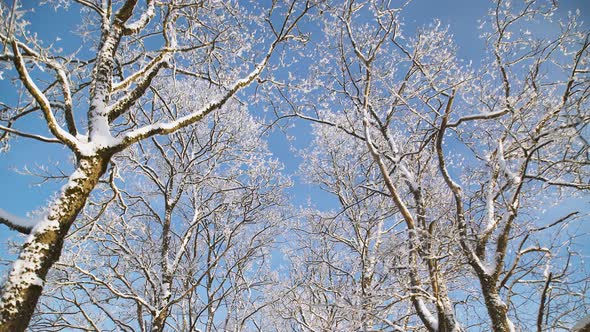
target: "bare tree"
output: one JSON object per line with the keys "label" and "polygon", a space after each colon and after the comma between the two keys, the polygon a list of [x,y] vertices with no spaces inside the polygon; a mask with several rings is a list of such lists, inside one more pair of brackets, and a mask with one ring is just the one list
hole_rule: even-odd
{"label": "bare tree", "polygon": [[389,198],[368,188],[365,184],[380,178],[362,141],[349,140],[346,134],[332,128],[320,126],[315,128],[314,150],[308,155],[301,171],[311,183],[316,183],[336,201],[338,207],[331,211],[306,210],[294,229],[288,253],[290,264],[290,273],[286,288],[291,290],[278,310],[296,330],[314,331],[341,330],[353,331],[404,330],[403,325],[410,317],[406,300],[408,293],[405,235],[399,221],[395,218],[397,211]]}
{"label": "bare tree", "polygon": [[151,139],[116,157],[117,173],[127,182],[117,185],[111,183],[115,191],[114,199],[99,218],[91,218],[68,237],[66,255],[56,265],[47,286],[52,290],[46,294],[31,326],[31,330],[48,331],[66,328],[80,330],[162,331],[167,330],[237,331],[249,330],[256,313],[270,302],[263,290],[273,279],[270,268],[270,251],[281,229],[283,197],[281,191],[289,183],[280,177],[280,164],[271,160],[260,135],[259,127],[244,109],[238,110],[230,108],[188,130],[182,130],[162,139]]}
{"label": "bare tree", "polygon": [[[274,2],[270,8],[258,8],[251,13],[236,2],[230,3],[211,1],[182,1],[160,2],[148,0],[143,6],[132,0],[118,2],[104,1],[73,1],[82,11],[82,31],[87,47],[97,51],[86,58],[75,53],[63,54],[50,46],[45,46],[27,29],[26,12],[21,10],[16,0],[11,8],[3,4],[0,37],[4,49],[0,59],[8,77],[16,79],[15,93],[25,95],[24,102],[3,106],[1,131],[3,141],[10,136],[20,136],[67,147],[76,158],[75,169],[56,199],[47,206],[45,213],[40,220],[30,221],[2,212],[0,222],[18,231],[30,234],[2,289],[0,331],[21,331],[27,326],[41,292],[47,272],[59,258],[64,240],[91,192],[107,169],[112,156],[138,142],[157,135],[167,135],[197,122],[210,113],[221,108],[238,92],[260,76],[276,49],[286,41],[297,37],[297,25],[312,5],[309,1]],[[136,105],[141,98],[151,98],[153,104],[167,104],[151,86],[154,78],[162,75],[185,76],[187,80],[206,82],[214,87],[205,103],[179,109],[170,121],[143,113]],[[41,113],[43,122],[30,132],[18,128],[21,120]],[[53,2],[56,7],[69,6],[70,1]]]}
{"label": "bare tree", "polygon": [[[578,211],[568,211],[558,220],[547,220],[535,214],[536,204],[553,199],[556,205],[562,200],[561,196],[550,197],[554,192],[569,191],[573,194],[588,190],[588,145],[584,129],[588,122],[588,76],[581,69],[588,64],[588,32],[580,29],[575,16],[568,17],[560,26],[560,31],[552,36],[532,38],[522,26],[535,19],[543,20],[556,10],[551,4],[535,1],[513,6],[509,2],[497,1],[491,13],[486,36],[490,51],[490,65],[482,70],[496,74],[488,78],[483,72],[473,83],[474,90],[467,88],[462,98],[468,100],[468,92],[476,92],[472,102],[454,104],[456,89],[449,97],[437,130],[436,149],[441,175],[453,194],[455,205],[455,219],[460,235],[460,246],[479,281],[494,331],[513,331],[514,325],[509,318],[509,309],[516,283],[522,285],[524,277],[542,269],[543,265],[539,263],[563,252],[558,249],[561,245],[551,242],[544,246],[539,243],[538,232],[548,230],[560,234],[555,228],[577,215]],[[452,127],[459,140],[469,148],[478,162],[474,169],[480,169],[468,176],[461,164],[449,166],[453,159],[445,150],[443,139]],[[553,279],[549,266],[541,279],[547,285],[553,282],[568,282],[564,272],[560,272],[560,278]],[[462,114],[453,122],[450,115],[463,107],[481,110],[481,114]],[[534,259],[523,262],[528,255],[537,255],[536,265]],[[543,290],[541,296],[541,312],[547,290]],[[456,174],[464,174],[461,180],[451,175],[451,169]],[[561,241],[569,242],[576,238],[570,236]],[[505,291],[504,300],[500,294]],[[538,330],[542,328],[537,320]]]}
{"label": "bare tree", "polygon": [[[352,138],[363,142],[365,154],[371,156],[380,176],[380,180],[366,179],[364,185],[375,193],[388,196],[404,221],[407,231],[409,278],[414,289],[409,295],[417,314],[430,331],[456,331],[461,329],[454,316],[453,304],[449,296],[436,251],[440,249],[432,240],[442,235],[437,233],[445,230],[439,216],[428,221],[427,214],[429,207],[426,202],[424,190],[429,185],[436,185],[428,177],[435,169],[427,166],[432,162],[432,155],[418,155],[426,147],[432,135],[428,119],[416,118],[411,105],[437,91],[420,74],[418,61],[423,58],[433,59],[431,66],[437,70],[449,72],[455,69],[449,65],[454,61],[451,53],[436,57],[432,53],[451,45],[446,41],[444,32],[432,33],[416,43],[412,61],[406,62],[404,52],[390,53],[396,49],[400,31],[398,16],[400,9],[381,2],[356,3],[350,1],[325,8],[331,14],[326,18],[324,31],[331,43],[329,49],[322,53],[324,61],[312,74],[313,83],[319,87],[322,82],[329,82],[326,89],[330,95],[319,102],[309,102],[320,106],[313,109],[314,115],[308,116],[295,109],[296,116],[341,129]],[[397,121],[417,124],[404,129],[407,136],[403,138],[394,132]],[[419,272],[422,262],[427,266],[429,291],[424,290]],[[460,74],[452,77],[448,75],[440,78],[446,83],[455,84],[463,79]],[[435,311],[434,316],[424,300],[432,301]],[[396,113],[399,108],[409,109],[409,114]],[[396,87],[395,82],[400,74],[404,81]],[[330,113],[328,109],[332,104],[340,110]]]}
{"label": "bare tree", "polygon": [[[78,299],[129,302],[140,308],[126,317],[108,317],[122,329],[174,327],[179,329],[206,328],[264,329],[269,323],[249,319],[263,312],[285,329],[408,329],[434,331],[460,331],[475,328],[498,331],[568,329],[585,314],[589,279],[577,250],[579,221],[588,219],[577,200],[590,190],[590,152],[588,148],[590,35],[576,13],[558,17],[554,0],[494,1],[481,26],[484,54],[473,65],[461,60],[449,29],[437,21],[420,28],[402,24],[405,4],[386,1],[273,1],[270,8],[249,10],[237,2],[146,2],[144,7],[131,0],[115,2],[74,1],[84,9],[83,35],[97,51],[88,56],[58,54],[26,31],[25,14],[18,6],[1,6],[2,68],[27,98],[2,105],[0,132],[3,145],[15,136],[67,146],[77,161],[69,181],[38,221],[26,220],[0,210],[0,222],[29,236],[2,292],[0,332],[25,329],[50,267],[57,261],[69,229],[111,163],[140,168],[166,200],[150,211],[152,198],[133,194],[135,189],[119,183],[114,167],[89,211],[101,215],[105,201],[120,207],[109,211],[114,220],[129,222],[132,213],[138,244],[154,248],[143,262],[154,274],[108,290],[110,277],[122,281],[136,276],[122,274],[123,268],[141,271],[141,264],[132,265],[132,253],[125,266],[109,260],[102,276],[70,266],[60,272],[75,273],[95,288],[57,296],[66,309],[74,308],[80,327],[93,329],[91,314],[86,317]],[[283,289],[259,287],[251,296],[272,293],[272,305],[259,307],[247,303],[239,290],[250,279],[230,273],[222,284],[211,271],[232,271],[210,257],[232,258],[232,250],[217,257],[228,235],[216,229],[222,219],[192,219],[208,208],[219,218],[233,219],[220,210],[204,206],[198,190],[178,179],[183,170],[167,166],[180,142],[155,139],[156,135],[171,134],[199,121],[216,109],[230,111],[226,104],[255,79],[271,89],[253,91],[260,106],[271,108],[280,116],[301,118],[315,123],[316,151],[307,160],[305,174],[336,198],[333,211],[306,211],[293,235],[299,236],[290,249],[292,266]],[[76,234],[99,234],[101,241],[116,236],[121,249],[130,248],[119,225],[88,232],[90,224],[107,225],[91,217],[89,226],[75,225]],[[186,283],[180,288],[165,260],[168,255],[207,263],[179,277]],[[159,152],[172,183],[155,181],[155,160],[142,158],[137,149]],[[294,66],[300,55],[307,66],[277,75],[260,76],[274,68],[270,58],[278,52],[277,65]],[[179,255],[175,244],[187,234],[198,251]],[[44,129],[29,133],[20,125],[40,113]],[[183,230],[173,228],[176,212],[188,223]],[[321,8],[313,20],[300,24],[314,6]],[[241,308],[256,308],[251,316],[238,318]],[[140,226],[142,220],[161,223],[144,231]],[[177,304],[171,304],[179,289],[188,290]],[[216,319],[226,310],[231,311],[224,326]],[[180,186],[188,196],[173,205]],[[298,40],[304,49],[293,50],[288,40]],[[115,158],[133,145],[137,147],[120,160]],[[75,109],[87,109],[84,123]],[[202,283],[190,284],[198,270]],[[90,282],[93,275],[103,283]],[[187,147],[195,147],[183,136]]]}
{"label": "bare tree", "polygon": [[[489,318],[489,327],[495,331],[513,331],[516,319],[521,328],[543,330],[548,324],[565,329],[580,312],[583,299],[579,297],[561,307],[546,308],[547,302],[561,302],[563,294],[587,290],[587,273],[575,269],[576,254],[568,249],[578,237],[564,229],[581,216],[581,212],[569,209],[554,219],[547,219],[540,213],[539,205],[556,205],[577,194],[587,193],[589,157],[587,136],[589,83],[588,76],[589,34],[580,25],[576,13],[556,23],[550,20],[556,8],[552,2],[532,1],[512,5],[508,2],[496,1],[482,27],[487,50],[481,69],[466,65],[457,58],[455,46],[447,28],[436,22],[407,36],[400,21],[403,10],[381,1],[347,2],[326,7],[325,38],[318,47],[322,59],[302,81],[292,83],[304,93],[277,89],[289,109],[287,117],[298,117],[340,130],[351,139],[363,141],[381,175],[378,181],[367,176],[366,187],[390,197],[408,230],[410,280],[416,292],[410,294],[414,308],[428,331],[462,330],[454,312],[458,303],[449,293],[472,276],[480,283],[474,298],[481,296]],[[417,271],[421,264],[427,265],[429,290],[425,293]],[[538,23],[554,26],[551,33],[536,36],[530,32]],[[457,269],[457,260],[465,262],[458,275],[445,273]],[[534,299],[537,308],[532,309],[526,299]],[[563,289],[556,293],[549,292],[553,287]],[[556,238],[548,238],[550,231]]]}

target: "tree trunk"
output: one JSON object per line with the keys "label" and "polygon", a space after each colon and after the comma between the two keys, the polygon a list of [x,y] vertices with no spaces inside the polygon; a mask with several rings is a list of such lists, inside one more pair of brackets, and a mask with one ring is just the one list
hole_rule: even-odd
{"label": "tree trunk", "polygon": [[153,318],[153,322],[151,332],[163,332],[169,312],[168,307],[167,307],[163,309]]}
{"label": "tree trunk", "polygon": [[492,323],[493,332],[509,332],[513,331],[512,325],[508,317],[508,307],[502,300],[496,288],[494,281],[483,278],[480,277],[480,280],[487,310]]}
{"label": "tree trunk", "polygon": [[463,331],[460,325],[456,321],[454,313],[454,309],[450,300],[444,284],[439,285],[438,297],[436,301],[436,305],[439,325],[438,328],[438,332],[458,332]]}
{"label": "tree trunk", "polygon": [[42,291],[44,281],[48,272],[54,263],[59,259],[65,238],[70,227],[73,223],[99,179],[106,170],[110,156],[101,156],[97,155],[90,157],[80,157],[76,171],[69,178],[69,182],[65,185],[57,199],[50,205],[45,215],[34,228],[22,248],[18,258],[14,263],[8,278],[2,289],[0,304],[0,332],[11,332],[24,331],[28,325]]}

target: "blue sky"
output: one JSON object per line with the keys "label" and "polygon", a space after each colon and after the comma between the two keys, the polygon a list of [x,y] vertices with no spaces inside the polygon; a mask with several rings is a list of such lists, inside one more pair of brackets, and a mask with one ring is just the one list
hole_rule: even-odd
{"label": "blue sky", "polygon": [[[408,30],[425,25],[436,19],[449,26],[458,47],[458,56],[467,62],[471,61],[475,64],[480,60],[486,43],[480,38],[481,30],[477,29],[480,24],[478,20],[485,18],[491,2],[484,0],[413,0],[404,10],[402,15]],[[289,142],[281,132],[274,132],[268,141],[274,154],[284,163],[288,172],[292,174],[296,174],[298,166],[302,159],[293,151],[307,148],[312,138],[309,134],[309,123],[302,120],[294,120],[295,128],[287,132],[295,139]],[[558,16],[566,16],[569,10],[573,12],[580,8],[582,18],[586,24],[590,23],[590,0],[564,0],[559,2]],[[295,197],[294,202],[298,204],[306,204],[309,198],[319,199],[323,203],[329,202],[330,198],[318,192],[311,186],[299,184],[292,191]]]}

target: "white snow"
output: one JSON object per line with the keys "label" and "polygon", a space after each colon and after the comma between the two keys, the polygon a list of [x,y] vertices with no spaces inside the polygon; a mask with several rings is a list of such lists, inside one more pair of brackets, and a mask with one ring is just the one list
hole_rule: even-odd
{"label": "white snow", "polygon": [[169,261],[166,262],[168,271],[172,272],[177,269],[178,265],[180,264],[180,260],[184,254],[185,251],[188,245],[193,232],[194,228],[198,226],[200,217],[200,209],[195,209],[190,227],[189,228],[183,237],[182,242],[171,266],[169,265]]}
{"label": "white snow", "polygon": [[493,177],[492,170],[490,170],[490,178],[486,189],[486,217],[487,221],[486,226],[484,232],[486,233],[490,231],[495,227],[496,223],[495,215],[494,200],[493,202],[494,196],[494,191],[493,193],[494,186],[494,182]]}
{"label": "white snow", "polygon": [[76,135],[76,139],[80,142],[84,144],[88,143],[88,137],[87,135],[83,135],[79,133]]}
{"label": "white snow", "polygon": [[485,274],[488,275],[488,276],[493,274],[495,270],[495,264],[489,265],[484,262],[481,262],[480,266],[481,266]]}
{"label": "white snow", "polygon": [[[32,94],[39,97],[41,100],[40,104],[44,109],[43,111],[46,118],[49,126],[55,128],[53,129],[57,132],[57,136],[62,137],[71,142],[76,142],[75,137],[68,132],[61,128],[53,113],[51,109],[50,103],[45,94],[39,88],[34,82],[30,76],[24,64],[22,64],[24,78],[23,81],[28,83],[31,90],[33,90]],[[21,55],[17,47],[15,56],[21,59]]]}
{"label": "white snow", "polygon": [[546,279],[549,277],[550,271],[551,269],[550,260],[548,260],[545,266],[543,274]]}
{"label": "white snow", "polygon": [[126,25],[126,28],[132,30],[137,30],[139,29],[147,23],[150,18],[154,16],[155,12],[155,7],[154,5],[155,1],[151,1],[148,6],[145,12],[143,12],[141,16],[137,21],[130,24]]}
{"label": "white snow", "polygon": [[[16,312],[18,303],[23,300],[17,294],[19,294],[18,289],[24,289],[32,285],[43,287],[44,281],[38,276],[37,272],[40,267],[42,252],[50,248],[47,244],[39,243],[34,237],[30,236],[27,241],[28,246],[21,253],[18,259],[13,263],[13,267],[7,281],[4,286],[5,287],[0,304],[3,310],[7,310],[12,313]],[[32,233],[39,227],[40,222],[34,229]],[[11,290],[16,288],[16,292]]]}
{"label": "white snow", "polygon": [[97,89],[96,94],[91,104],[91,108],[93,109],[90,119],[90,125],[91,129],[89,135],[89,144],[94,144],[94,146],[90,146],[90,148],[94,147],[94,149],[114,146],[120,143],[120,139],[115,138],[111,135],[108,117],[109,112],[104,100],[105,100],[105,91]]}
{"label": "white snow", "polygon": [[107,147],[112,146],[120,142],[112,136],[110,132],[110,127],[108,123],[108,118],[105,111],[104,112],[104,107],[97,106],[103,103],[96,103],[97,109],[97,114],[93,115],[91,119],[91,123],[92,129],[90,137],[90,142],[95,144],[98,147]]}
{"label": "white snow", "polygon": [[520,182],[520,178],[513,173],[508,167],[505,159],[504,158],[504,154],[503,145],[501,141],[498,141],[498,150],[497,154],[498,164],[501,172],[506,175],[506,176],[510,181],[516,185]]}
{"label": "white snow", "polygon": [[417,299],[417,303],[418,309],[424,316],[424,317],[428,322],[428,323],[434,330],[438,330],[438,321],[431,313],[425,305],[421,299]]}
{"label": "white snow", "polygon": [[164,127],[158,122],[153,124],[144,126],[126,134],[125,137],[128,139],[132,139],[146,135],[152,131]]}
{"label": "white snow", "polygon": [[0,219],[4,219],[8,221],[8,222],[17,226],[26,228],[30,228],[34,227],[37,223],[37,221],[26,218],[19,217],[9,213],[6,211],[2,209],[0,209]]}
{"label": "white snow", "polygon": [[117,145],[120,141],[120,140],[112,136],[110,132],[110,128],[108,124],[108,119],[105,117],[99,117],[94,119],[93,123],[93,127],[94,131],[91,137],[91,142],[95,144],[95,146],[99,148],[110,147]]}
{"label": "white snow", "polygon": [[110,132],[108,135],[99,135],[95,133],[93,136],[93,142],[81,141],[77,144],[78,151],[81,155],[86,156],[92,156],[96,154],[97,150],[104,148],[113,147],[121,143],[121,139],[116,137],[110,136]]}
{"label": "white snow", "polygon": [[81,155],[86,156],[91,156],[95,153],[96,149],[96,146],[93,144],[88,143],[86,142],[87,143],[82,143],[77,145],[78,151]]}
{"label": "white snow", "polygon": [[29,261],[19,259],[14,262],[13,266],[13,270],[11,272],[10,277],[12,284],[21,284],[23,283],[32,285],[43,286],[43,280],[33,271],[38,268],[37,263],[33,263]]}
{"label": "white snow", "polygon": [[45,232],[49,230],[55,230],[59,229],[59,222],[56,220],[51,220],[46,217],[45,218],[39,221],[32,230],[27,240],[27,243],[32,243],[35,236],[37,234]]}
{"label": "white snow", "polygon": [[162,295],[164,299],[168,299],[171,295],[170,288],[170,283],[166,282],[163,282],[161,286],[162,288],[163,293]]}
{"label": "white snow", "polygon": [[[67,188],[74,187],[77,185],[75,181],[81,179],[85,178],[86,176],[80,169],[76,169],[69,177],[69,179],[62,189],[64,192]],[[81,163],[85,163],[88,161],[82,160]]]}
{"label": "white snow", "polygon": [[405,164],[401,159],[399,149],[397,145],[393,140],[392,136],[389,132],[387,136],[387,141],[390,148],[394,156],[394,162],[398,165],[401,172],[405,180],[407,185],[409,186],[411,191],[417,191],[419,187],[416,181],[415,177],[413,173],[409,171]]}

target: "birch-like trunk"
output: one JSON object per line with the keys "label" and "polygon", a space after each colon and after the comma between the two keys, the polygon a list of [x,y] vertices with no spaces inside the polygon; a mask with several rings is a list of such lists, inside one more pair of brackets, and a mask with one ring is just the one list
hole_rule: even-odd
{"label": "birch-like trunk", "polygon": [[81,157],[76,170],[70,177],[59,196],[48,208],[48,212],[33,229],[30,235],[24,244],[18,258],[14,263],[11,271],[2,291],[0,305],[0,332],[11,332],[24,331],[28,325],[42,291],[44,281],[48,272],[54,263],[59,259],[65,238],[70,228],[99,179],[106,170],[110,157],[96,155],[89,157]]}

